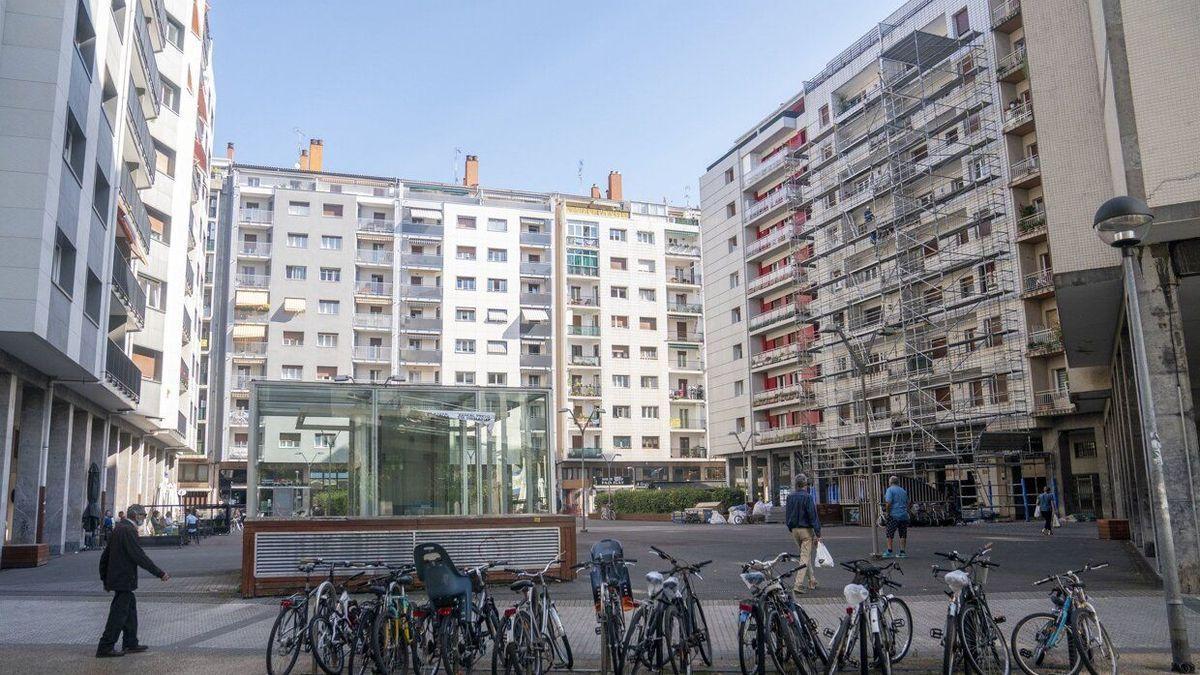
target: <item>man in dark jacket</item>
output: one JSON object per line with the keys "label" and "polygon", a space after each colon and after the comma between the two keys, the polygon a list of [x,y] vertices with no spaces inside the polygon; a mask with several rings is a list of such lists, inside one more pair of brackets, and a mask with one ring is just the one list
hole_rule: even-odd
{"label": "man in dark jacket", "polygon": [[[102,658],[123,656],[127,653],[145,652],[149,648],[139,643],[137,635],[137,612],[134,591],[138,585],[138,567],[143,568],[163,581],[168,581],[170,577],[150,560],[138,542],[138,528],[146,516],[145,508],[136,504],[127,509],[128,516],[116,523],[99,563],[99,572],[105,590],[114,592],[106,625],[95,656]],[[123,651],[114,649],[118,636],[123,634]]]}
{"label": "man in dark jacket", "polygon": [[786,525],[798,544],[801,562],[808,566],[796,574],[793,590],[797,593],[802,594],[817,587],[815,576],[815,562],[817,546],[819,542],[821,527],[815,503],[809,491],[809,482],[806,474],[799,474],[795,481],[795,490],[789,494],[786,503]]}

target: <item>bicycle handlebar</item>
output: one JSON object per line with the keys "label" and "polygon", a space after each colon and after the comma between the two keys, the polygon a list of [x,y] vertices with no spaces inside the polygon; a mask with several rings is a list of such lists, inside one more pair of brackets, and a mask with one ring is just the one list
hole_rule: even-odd
{"label": "bicycle handlebar", "polygon": [[1063,573],[1051,575],[1032,583],[1033,586],[1038,586],[1049,582],[1058,580],[1064,577],[1077,577],[1077,575],[1088,571],[1100,569],[1108,567],[1110,563],[1104,562],[1095,564],[1087,563],[1083,568],[1076,570],[1069,570]]}

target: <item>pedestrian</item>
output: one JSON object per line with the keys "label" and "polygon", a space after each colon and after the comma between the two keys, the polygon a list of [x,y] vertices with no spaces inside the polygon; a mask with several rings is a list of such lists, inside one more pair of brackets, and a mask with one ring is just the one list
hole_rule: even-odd
{"label": "pedestrian", "polygon": [[[123,518],[116,523],[111,536],[100,558],[99,571],[104,589],[114,593],[104,631],[100,639],[96,654],[98,658],[117,657],[146,651],[148,647],[139,642],[137,632],[137,611],[134,593],[138,586],[138,567],[143,568],[164,582],[171,578],[168,574],[156,566],[145,553],[138,541],[138,528],[146,517],[145,508],[135,503],[128,508],[129,518]],[[118,636],[122,636],[123,650],[114,649]]]}
{"label": "pedestrian", "polygon": [[809,478],[804,474],[798,474],[795,480],[795,490],[788,495],[785,506],[787,527],[799,546],[800,561],[807,566],[796,574],[793,589],[797,593],[802,594],[818,587],[815,575],[817,545],[820,541],[821,527],[815,503],[809,491]]}
{"label": "pedestrian", "polygon": [[1044,521],[1044,526],[1042,530],[1042,535],[1051,535],[1052,533],[1054,516],[1056,511],[1055,499],[1050,487],[1047,484],[1038,498],[1038,510]]}
{"label": "pedestrian", "polygon": [[887,558],[893,557],[893,542],[895,535],[899,532],[900,544],[898,553],[894,557],[907,558],[906,549],[910,502],[908,492],[899,485],[899,478],[892,475],[889,479],[889,486],[885,492],[884,497],[888,519],[886,528],[887,550],[882,557]]}
{"label": "pedestrian", "polygon": [[194,541],[198,546],[200,542],[198,531],[198,518],[196,514],[196,510],[193,508],[187,512],[185,519],[187,538],[188,543]]}

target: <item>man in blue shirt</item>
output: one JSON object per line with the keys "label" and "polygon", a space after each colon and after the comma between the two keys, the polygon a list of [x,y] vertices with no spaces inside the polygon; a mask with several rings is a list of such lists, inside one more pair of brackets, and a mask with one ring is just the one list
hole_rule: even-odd
{"label": "man in blue shirt", "polygon": [[884,495],[888,517],[886,529],[887,543],[887,550],[883,556],[885,558],[893,557],[893,539],[898,530],[900,537],[900,549],[896,557],[907,557],[906,551],[907,533],[909,521],[909,496],[906,490],[899,485],[899,478],[892,475],[889,479],[889,486]]}
{"label": "man in blue shirt", "polygon": [[819,542],[821,527],[815,503],[808,490],[809,480],[805,474],[799,474],[795,481],[795,491],[788,495],[785,506],[786,516],[786,525],[799,546],[800,560],[808,566],[796,574],[793,591],[802,594],[817,587],[815,576],[815,562],[817,546]]}

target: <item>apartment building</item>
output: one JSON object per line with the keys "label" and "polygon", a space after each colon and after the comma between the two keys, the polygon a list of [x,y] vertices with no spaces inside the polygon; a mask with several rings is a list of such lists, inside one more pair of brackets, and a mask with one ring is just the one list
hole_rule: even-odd
{"label": "apartment building", "polygon": [[188,399],[176,384],[184,365],[194,369],[194,357],[184,347],[165,349],[162,340],[183,341],[188,242],[198,240],[194,207],[204,200],[203,186],[212,118],[212,80],[205,5],[188,0],[133,0],[115,3],[96,0],[9,2],[0,9],[0,89],[0,156],[5,157],[2,186],[5,311],[0,314],[0,383],[3,393],[0,457],[0,541],[4,541],[6,563],[39,564],[49,555],[83,546],[82,519],[134,503],[177,505],[177,460],[194,442]]}
{"label": "apartment building", "polygon": [[[712,450],[729,460],[731,478],[774,498],[799,470],[817,478],[819,499],[848,505],[875,498],[888,473],[902,475],[918,501],[949,501],[969,516],[1024,517],[1030,495],[1048,484],[1060,488],[1063,475],[1047,437],[1056,408],[1039,404],[1058,376],[1052,350],[1041,341],[1054,317],[1044,298],[1049,258],[1017,246],[1018,220],[1037,212],[1037,147],[1012,100],[1020,101],[1022,85],[1013,78],[1014,40],[992,27],[1003,27],[1003,2],[910,0],[836,57],[793,98],[754,125],[701,178]],[[1021,234],[1030,235],[1033,219],[1022,221]]]}

